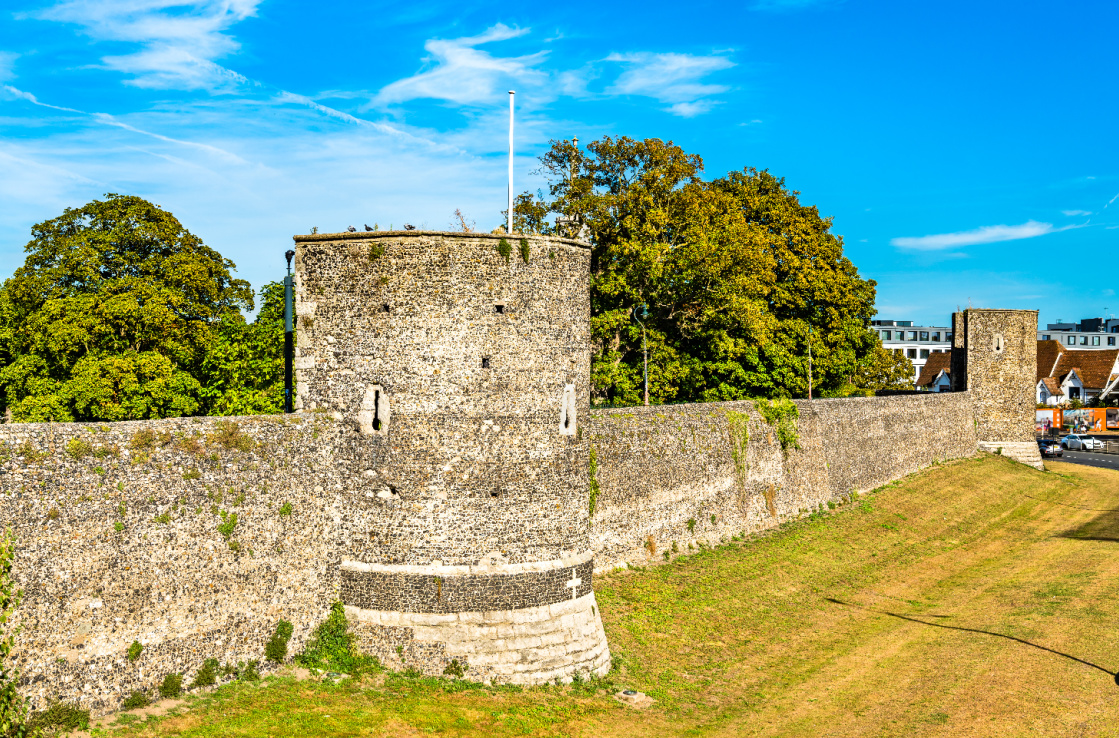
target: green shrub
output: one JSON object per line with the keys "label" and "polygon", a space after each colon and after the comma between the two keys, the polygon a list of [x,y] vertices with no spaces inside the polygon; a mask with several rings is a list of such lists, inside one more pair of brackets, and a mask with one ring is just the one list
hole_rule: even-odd
{"label": "green shrub", "polygon": [[519,242],[519,249],[522,259],[525,264],[528,264],[530,260],[530,245],[528,239],[522,238]]}
{"label": "green shrub", "polygon": [[505,260],[507,264],[510,262],[510,256],[512,252],[512,247],[508,240],[504,238],[501,238],[496,248],[498,252]]}
{"label": "green shrub", "polygon": [[85,730],[89,728],[90,710],[59,702],[53,702],[44,710],[32,714],[26,725],[27,734],[34,736],[45,730],[52,729],[56,731],[71,731],[79,729]]}
{"label": "green shrub", "polygon": [[279,509],[279,515],[284,516],[290,516],[292,513],[292,506],[290,502],[285,502],[283,506]]}
{"label": "green shrub", "polygon": [[460,663],[458,659],[453,659],[444,670],[443,674],[459,678],[463,678],[469,667],[465,660]]}
{"label": "green shrub", "polygon": [[193,688],[216,685],[217,677],[217,673],[220,668],[219,662],[215,659],[210,658],[205,660],[202,666],[198,671],[193,681],[190,686]]}
{"label": "green shrub", "polygon": [[133,691],[130,696],[123,701],[122,705],[122,709],[127,710],[137,709],[145,707],[150,704],[150,699],[147,694],[141,691]]}
{"label": "green shrub", "polygon": [[286,659],[287,655],[288,643],[293,633],[293,625],[288,621],[282,620],[277,624],[275,632],[269,641],[266,645],[265,654],[267,660],[277,663],[283,663]]}
{"label": "green shrub", "polygon": [[193,480],[200,479],[202,475],[198,469],[192,469],[184,472],[183,477],[184,480]]}
{"label": "green shrub", "polygon": [[305,667],[337,671],[354,675],[380,669],[379,662],[373,657],[355,652],[353,647],[356,636],[350,632],[343,604],[339,601],[335,601],[326,620],[319,625],[304,651],[296,660]]}
{"label": "green shrub", "polygon": [[173,673],[165,676],[158,689],[160,695],[164,698],[176,698],[181,695],[183,676],[179,673]]}
{"label": "green shrub", "polygon": [[136,640],[135,639],[130,646],[127,653],[128,659],[133,662],[137,660],[143,651],[143,645]]}
{"label": "green shrub", "polygon": [[240,672],[238,676],[243,681],[256,682],[260,680],[260,675],[258,671],[258,662],[254,660],[255,661],[249,661]]}

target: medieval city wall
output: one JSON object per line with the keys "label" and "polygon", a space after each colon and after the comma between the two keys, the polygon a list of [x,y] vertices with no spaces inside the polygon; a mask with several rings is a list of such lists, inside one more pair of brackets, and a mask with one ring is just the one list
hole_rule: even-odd
{"label": "medieval city wall", "polygon": [[[186,673],[188,682],[207,657],[225,663],[263,659],[264,646],[281,618],[293,622],[292,650],[297,653],[336,597],[350,511],[348,501],[357,433],[325,414],[236,418],[187,418],[113,423],[21,424],[0,426],[0,525],[13,528],[17,541],[13,575],[24,592],[15,623],[21,627],[13,659],[21,674],[20,688],[37,710],[55,698],[99,711],[116,708],[132,690],[150,690],[168,673]],[[144,647],[135,661],[126,656],[134,640]]]}
{"label": "medieval city wall", "polygon": [[[848,494],[872,488],[940,460],[970,456],[986,441],[1018,442],[1018,407],[1033,396],[1025,316],[994,310],[971,321],[963,348],[974,386],[957,393],[797,401],[798,418],[765,420],[752,402],[590,411],[589,249],[578,241],[536,236],[397,232],[305,235],[295,238],[298,414],[282,416],[0,426],[0,527],[13,527],[18,542],[12,574],[24,591],[14,661],[35,710],[55,698],[101,712],[114,710],[132,690],[152,690],[168,673],[183,673],[188,683],[205,660],[259,661],[279,619],[294,623],[290,652],[298,653],[334,601],[342,601],[363,649],[395,669],[406,665],[436,676],[456,662],[470,680],[533,684],[609,670],[610,656],[592,587],[595,571],[661,560],[674,549],[774,526]],[[133,641],[144,646],[137,659],[127,656]]]}
{"label": "medieval city wall", "polygon": [[708,545],[733,535],[762,531],[858,492],[866,491],[940,461],[974,455],[978,449],[972,395],[964,392],[797,401],[796,444],[782,448],[777,427],[766,422],[751,401],[614,409],[594,412],[586,430],[593,454],[594,483],[598,487],[590,534],[597,568],[651,564],[703,542]]}

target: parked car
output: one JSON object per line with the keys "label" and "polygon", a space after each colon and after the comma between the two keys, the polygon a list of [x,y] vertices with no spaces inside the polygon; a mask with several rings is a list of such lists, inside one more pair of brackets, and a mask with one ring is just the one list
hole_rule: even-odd
{"label": "parked car", "polygon": [[1070,450],[1102,450],[1104,446],[1103,442],[1093,437],[1081,434],[1070,434],[1061,439],[1061,447]]}
{"label": "parked car", "polygon": [[1063,457],[1063,450],[1061,445],[1056,439],[1039,439],[1038,442],[1040,452],[1042,456],[1048,456]]}

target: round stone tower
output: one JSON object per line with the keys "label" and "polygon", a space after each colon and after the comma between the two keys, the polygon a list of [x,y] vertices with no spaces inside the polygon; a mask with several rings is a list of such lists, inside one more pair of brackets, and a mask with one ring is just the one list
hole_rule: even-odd
{"label": "round stone tower", "polygon": [[531,684],[608,670],[610,658],[593,594],[589,523],[588,445],[579,426],[589,407],[589,246],[579,241],[549,237],[413,231],[390,231],[296,236],[296,410],[329,414],[353,426],[356,441],[348,451],[354,474],[342,508],[338,591],[365,649],[390,665],[418,668],[429,674],[461,673],[474,679]]}

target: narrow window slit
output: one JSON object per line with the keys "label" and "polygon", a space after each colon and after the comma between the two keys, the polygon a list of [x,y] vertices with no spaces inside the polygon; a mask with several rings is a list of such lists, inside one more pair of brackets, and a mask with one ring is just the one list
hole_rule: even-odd
{"label": "narrow window slit", "polygon": [[495,312],[498,314],[504,314],[505,305],[501,303],[494,304]]}
{"label": "narrow window slit", "polygon": [[482,360],[482,368],[490,368],[490,357],[483,357]]}
{"label": "narrow window slit", "polygon": [[380,415],[380,404],[381,394],[380,390],[374,390],[374,396],[373,419],[372,423],[374,431],[380,431],[382,428],[382,421]]}

